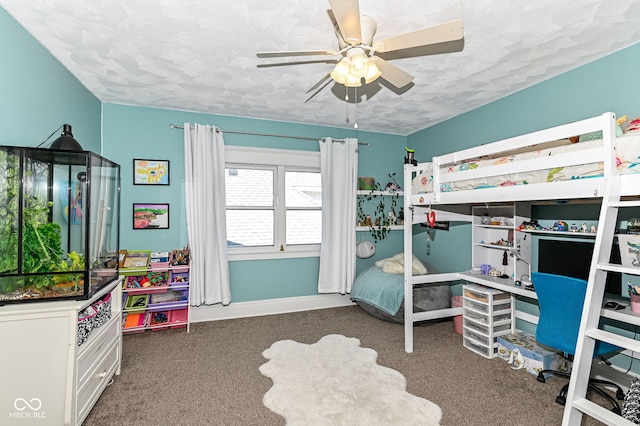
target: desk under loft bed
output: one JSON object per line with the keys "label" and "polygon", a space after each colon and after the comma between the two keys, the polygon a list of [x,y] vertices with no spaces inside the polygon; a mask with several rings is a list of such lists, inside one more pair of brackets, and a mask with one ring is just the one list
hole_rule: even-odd
{"label": "desk under loft bed", "polygon": [[[607,262],[611,250],[617,215],[617,207],[612,219],[609,206],[639,206],[637,201],[620,201],[621,197],[632,199],[640,194],[640,131],[616,137],[616,117],[612,112],[595,117],[436,157],[431,162],[404,165],[404,208],[405,212],[404,239],[404,264],[410,266],[413,252],[412,229],[413,224],[426,223],[431,211],[436,211],[437,220],[456,220],[440,213],[450,210],[460,211],[460,206],[486,205],[490,203],[509,203],[554,200],[591,199],[602,204],[594,248],[594,260],[590,278],[583,320],[588,313],[599,318],[604,288],[593,292],[593,281],[601,262]],[[467,272],[413,276],[410,268],[405,268],[404,281],[405,307],[413,306],[412,287],[419,283],[466,281],[487,283],[487,278],[476,278]],[[413,352],[413,326],[416,321],[462,315],[462,307],[419,313],[405,309],[405,352]],[[515,294],[522,294],[535,299],[535,293],[513,285],[512,278],[494,280],[492,287]],[[613,267],[616,271],[639,274],[636,270],[624,270],[618,265]],[[580,134],[589,141],[572,142]],[[638,343],[623,342],[632,346]]]}

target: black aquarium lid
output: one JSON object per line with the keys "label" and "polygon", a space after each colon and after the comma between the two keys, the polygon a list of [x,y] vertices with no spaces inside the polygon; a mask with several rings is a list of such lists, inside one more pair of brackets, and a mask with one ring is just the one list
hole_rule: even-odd
{"label": "black aquarium lid", "polygon": [[115,167],[119,165],[91,151],[74,151],[59,149],[41,148],[37,148],[17,146],[0,146],[0,150],[10,151],[16,154],[22,153],[27,158],[48,163],[63,165],[72,165],[83,166],[88,165],[86,160],[90,159],[90,164],[94,166]]}

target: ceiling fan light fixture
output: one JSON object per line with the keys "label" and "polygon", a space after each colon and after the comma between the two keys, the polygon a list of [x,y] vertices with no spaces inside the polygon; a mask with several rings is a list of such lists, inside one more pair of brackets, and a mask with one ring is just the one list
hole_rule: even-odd
{"label": "ceiling fan light fixture", "polygon": [[346,81],[349,75],[350,69],[350,59],[344,56],[336,65],[330,74],[331,78],[340,84],[345,84]]}
{"label": "ceiling fan light fixture", "polygon": [[368,63],[367,70],[367,71],[364,77],[365,81],[365,84],[368,84],[374,81],[382,75],[382,73],[377,66],[375,62],[375,58],[371,58]]}
{"label": "ceiling fan light fixture", "polygon": [[352,49],[348,52],[355,51],[357,53],[349,55],[351,61],[350,70],[351,75],[360,78],[364,77],[367,72],[367,66],[368,60],[361,48]]}
{"label": "ceiling fan light fixture", "polygon": [[349,75],[346,79],[346,80],[343,84],[347,87],[361,87],[362,85],[361,78],[351,75]]}

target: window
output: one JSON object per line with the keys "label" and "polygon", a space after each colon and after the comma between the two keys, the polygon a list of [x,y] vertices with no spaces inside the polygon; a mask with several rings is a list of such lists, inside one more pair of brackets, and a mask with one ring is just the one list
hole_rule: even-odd
{"label": "window", "polygon": [[226,147],[226,168],[225,172],[226,200],[227,241],[231,260],[314,256],[319,255],[321,236],[322,212],[322,196],[320,172],[320,157],[318,152],[239,147]]}

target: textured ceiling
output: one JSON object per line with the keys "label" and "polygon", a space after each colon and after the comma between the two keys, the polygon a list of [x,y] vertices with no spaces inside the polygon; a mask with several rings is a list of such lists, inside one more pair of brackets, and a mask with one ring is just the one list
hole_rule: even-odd
{"label": "textured ceiling", "polygon": [[[360,0],[360,13],[374,17],[379,27],[373,41],[456,19],[463,19],[465,37],[455,53],[438,54],[438,46],[408,53],[422,55],[391,60],[393,64],[416,77],[411,85],[399,91],[380,79],[357,90],[349,89],[350,103],[344,101],[345,87],[332,83],[316,94],[306,91],[328,74],[334,65],[319,61],[324,56],[260,59],[255,56],[258,51],[338,49],[326,0],[92,0],[0,0],[0,4],[103,102],[107,102],[350,128],[356,119],[361,130],[406,135],[485,104],[640,41],[640,0],[397,0]],[[297,65],[262,67],[258,65],[304,61],[316,61]]]}

